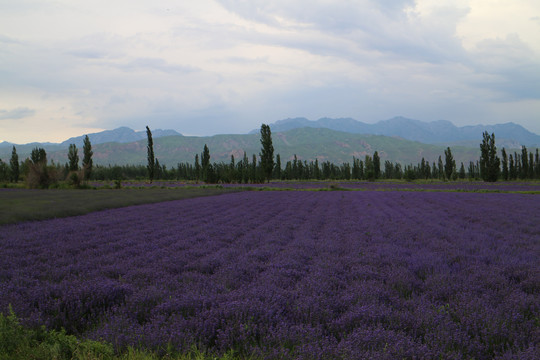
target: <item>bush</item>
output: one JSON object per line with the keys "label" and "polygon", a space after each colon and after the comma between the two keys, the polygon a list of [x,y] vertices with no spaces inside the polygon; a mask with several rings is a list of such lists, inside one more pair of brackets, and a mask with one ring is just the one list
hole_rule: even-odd
{"label": "bush", "polygon": [[29,167],[29,171],[26,180],[27,186],[30,188],[39,188],[46,189],[52,184],[51,177],[49,173],[49,169],[46,164],[40,163],[35,164],[30,162]]}
{"label": "bush", "polygon": [[65,359],[113,359],[114,355],[114,351],[112,345],[89,340],[80,341],[75,337],[71,335],[67,335],[64,330],[60,331],[46,331],[44,327],[36,329],[27,329],[21,326],[11,308],[8,315],[0,314],[0,360],[8,359],[12,360],[25,359],[56,359],[60,360]]}

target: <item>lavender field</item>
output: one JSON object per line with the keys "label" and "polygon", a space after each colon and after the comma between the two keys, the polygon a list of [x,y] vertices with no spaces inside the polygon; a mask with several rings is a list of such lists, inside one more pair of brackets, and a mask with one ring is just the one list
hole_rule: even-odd
{"label": "lavender field", "polygon": [[416,358],[471,359],[537,359],[540,348],[540,199],[537,195],[482,193],[369,191],[340,192],[275,191],[269,192],[246,192],[108,210],[75,217],[0,226],[0,312],[6,312],[10,303],[25,325],[45,325],[87,338],[111,341],[118,349],[132,345],[161,351],[169,344],[180,349],[198,348],[222,354],[232,348],[241,356],[274,359],[412,359]]}

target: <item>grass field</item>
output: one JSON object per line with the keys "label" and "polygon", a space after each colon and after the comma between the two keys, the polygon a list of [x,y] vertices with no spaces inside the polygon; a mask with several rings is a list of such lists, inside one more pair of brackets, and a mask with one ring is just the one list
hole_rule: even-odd
{"label": "grass field", "polygon": [[176,188],[120,189],[82,190],[68,189],[46,190],[12,189],[0,189],[0,225],[22,221],[38,220],[86,214],[90,212],[133,205],[216,195],[238,191],[234,189],[225,189],[218,187],[186,187],[184,188]]}

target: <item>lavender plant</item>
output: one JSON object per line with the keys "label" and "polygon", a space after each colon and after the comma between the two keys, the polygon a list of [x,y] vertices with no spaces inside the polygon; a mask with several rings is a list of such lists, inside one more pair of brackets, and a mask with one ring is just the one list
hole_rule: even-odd
{"label": "lavender plant", "polygon": [[428,192],[289,192],[277,192],[247,192],[109,210],[76,217],[2,226],[0,233],[0,311],[6,313],[10,304],[26,326],[46,325],[50,329],[64,329],[77,336],[110,342],[119,349],[132,346],[165,351],[168,345],[185,352],[195,345],[201,350],[222,354],[232,349],[236,354],[263,358],[328,359],[463,358],[486,359],[534,359],[540,351],[540,271],[538,265],[540,250],[540,223],[534,215],[540,211],[537,195]]}

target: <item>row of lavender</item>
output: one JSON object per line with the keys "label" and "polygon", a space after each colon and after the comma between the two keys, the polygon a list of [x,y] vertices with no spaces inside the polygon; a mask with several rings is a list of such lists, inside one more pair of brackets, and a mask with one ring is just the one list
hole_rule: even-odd
{"label": "row of lavender", "polygon": [[106,340],[120,347],[135,345],[157,349],[171,344],[181,349],[195,345],[221,353],[229,349],[268,358],[330,359],[339,358],[510,358],[534,358],[540,350],[540,223],[537,216],[540,204],[536,195],[411,192],[248,192],[110,210],[77,217],[5,226],[0,231],[0,311],[5,312],[10,304],[26,324],[44,324],[86,337]]}

